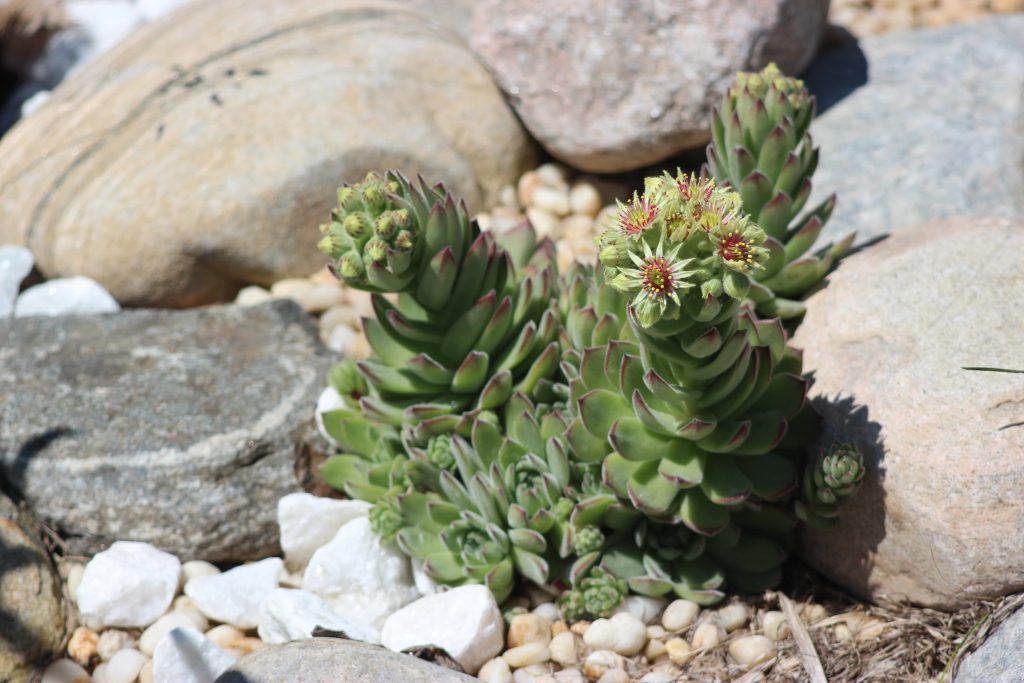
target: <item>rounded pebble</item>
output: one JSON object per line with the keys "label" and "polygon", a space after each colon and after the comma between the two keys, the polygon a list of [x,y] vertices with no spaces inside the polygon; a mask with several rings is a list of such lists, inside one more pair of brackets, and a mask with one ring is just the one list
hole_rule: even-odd
{"label": "rounded pebble", "polygon": [[550,640],[549,648],[551,655],[551,660],[564,666],[574,664],[578,662],[577,646],[577,635],[567,631],[556,635]]}
{"label": "rounded pebble", "polygon": [[667,653],[667,649],[665,645],[661,640],[655,639],[649,639],[645,648],[644,655],[649,661],[653,661],[663,656]]}
{"label": "rounded pebble", "polygon": [[608,619],[599,619],[592,623],[583,638],[585,643],[594,650],[611,650],[621,655],[630,656],[637,654],[642,650],[647,639],[645,623],[630,612],[621,612]]}
{"label": "rounded pebble", "polygon": [[101,663],[95,667],[92,672],[92,683],[108,683],[107,676],[107,663]]}
{"label": "rounded pebble", "polygon": [[587,216],[583,216],[578,214],[573,214],[564,219],[561,224],[561,231],[562,237],[571,243],[580,240],[593,240],[595,233],[593,219]]}
{"label": "rounded pebble", "polygon": [[721,642],[721,636],[719,632],[719,628],[716,624],[709,622],[705,622],[697,626],[693,636],[692,643],[693,650],[701,650],[713,647],[717,645]]}
{"label": "rounded pebble", "polygon": [[688,663],[693,657],[692,650],[689,643],[685,639],[679,638],[672,638],[665,643],[666,650],[670,660],[675,664],[684,665]]}
{"label": "rounded pebble", "polygon": [[529,207],[526,212],[527,217],[540,238],[541,237],[552,235],[559,227],[559,221],[557,217],[549,211],[535,207]]}
{"label": "rounded pebble", "polygon": [[133,683],[148,659],[144,654],[137,650],[130,648],[120,650],[107,662],[105,675],[106,683]]}
{"label": "rounded pebble", "polygon": [[259,286],[248,286],[241,289],[236,296],[235,303],[241,306],[248,306],[257,305],[269,301],[272,297],[269,291]]}
{"label": "rounded pebble", "polygon": [[484,683],[512,683],[513,680],[512,673],[508,664],[503,658],[497,657],[486,662],[477,673],[477,677]]}
{"label": "rounded pebble", "polygon": [[588,183],[576,183],[569,192],[569,205],[572,213],[585,215],[592,218],[597,216],[602,207],[602,203],[600,194],[594,186]]}
{"label": "rounded pebble", "polygon": [[552,624],[559,621],[561,618],[560,612],[558,608],[554,603],[546,602],[533,609],[533,613],[546,619]]}
{"label": "rounded pebble", "polygon": [[509,648],[516,648],[531,643],[540,643],[547,645],[551,639],[551,624],[549,620],[535,613],[528,613],[515,616],[509,626],[507,643]]}
{"label": "rounded pebble", "polygon": [[647,673],[639,679],[639,683],[674,683],[679,679],[675,676],[666,672],[652,671]]}
{"label": "rounded pebble", "polygon": [[518,208],[518,205],[516,188],[510,185],[506,185],[501,188],[499,195],[499,199],[500,205],[509,208]]}
{"label": "rounded pebble", "polygon": [[562,217],[567,216],[570,212],[569,197],[568,193],[565,189],[542,186],[535,190],[532,200],[532,207],[544,210],[549,212],[556,216]]}
{"label": "rounded pebble", "polygon": [[77,603],[77,590],[85,571],[85,565],[77,562],[69,562],[67,569],[67,578],[66,580],[68,591],[73,602]]}
{"label": "rounded pebble", "polygon": [[138,677],[138,683],[154,683],[154,664],[152,659],[148,659],[140,671]]}
{"label": "rounded pebble", "polygon": [[539,642],[532,642],[521,646],[512,648],[504,652],[502,656],[511,668],[517,668],[525,667],[531,664],[544,662],[549,660],[551,655],[547,643]]}
{"label": "rounded pebble", "polygon": [[540,177],[536,171],[528,171],[519,178],[517,185],[517,194],[519,206],[526,207],[532,205],[533,195],[537,188],[541,187],[543,183]]}
{"label": "rounded pebble", "polygon": [[193,616],[182,612],[173,611],[165,614],[143,631],[139,640],[139,650],[151,658],[160,641],[172,630],[177,627],[198,628]]}
{"label": "rounded pebble", "polygon": [[776,646],[770,639],[762,635],[750,635],[738,638],[730,643],[728,650],[731,657],[739,664],[748,668],[752,667],[767,661],[776,655]]}
{"label": "rounded pebble", "polygon": [[590,626],[591,622],[585,620],[581,620],[572,624],[570,627],[570,631],[578,635],[582,636],[587,630]]}
{"label": "rounded pebble", "polygon": [[746,625],[749,619],[749,612],[746,606],[741,604],[732,604],[724,607],[718,610],[718,614],[719,622],[726,632],[730,633]]}
{"label": "rounded pebble", "polygon": [[103,661],[109,661],[118,651],[135,646],[135,638],[128,633],[124,631],[116,629],[110,629],[101,633],[97,644],[97,653]]}
{"label": "rounded pebble", "polygon": [[570,632],[569,626],[563,621],[559,620],[560,621],[555,621],[552,625],[552,637],[556,636],[561,633]]}
{"label": "rounded pebble", "polygon": [[765,636],[774,641],[784,639],[789,633],[789,627],[784,613],[780,611],[769,611],[764,613],[761,620],[762,624],[762,629]]}
{"label": "rounded pebble", "polygon": [[630,679],[626,671],[620,668],[614,668],[607,671],[601,676],[597,683],[630,683]]}
{"label": "rounded pebble", "polygon": [[853,635],[851,629],[844,623],[839,623],[834,628],[833,632],[835,637],[838,642],[846,642],[852,639]]}
{"label": "rounded pebble", "polygon": [[856,635],[857,640],[862,642],[878,638],[883,634],[888,625],[882,620],[874,618],[867,618],[860,626],[857,630]]}
{"label": "rounded pebble", "polygon": [[599,678],[610,669],[619,668],[624,668],[624,660],[622,656],[610,650],[596,650],[589,655],[585,661],[584,666],[584,672],[588,677],[595,678]]}
{"label": "rounded pebble", "polygon": [[41,683],[90,683],[91,678],[88,672],[77,663],[69,659],[59,659],[45,668],[41,679]]}
{"label": "rounded pebble", "polygon": [[210,562],[199,560],[194,560],[183,563],[182,568],[183,583],[193,578],[209,576],[220,574],[221,570]]}
{"label": "rounded pebble", "polygon": [[695,620],[701,608],[694,602],[687,600],[680,599],[674,601],[667,606],[662,616],[662,624],[665,629],[670,632],[677,632],[687,629]]}
{"label": "rounded pebble", "polygon": [[567,187],[566,168],[558,164],[549,162],[541,165],[536,170],[536,174],[541,183],[545,186],[550,187]]}
{"label": "rounded pebble", "polygon": [[245,633],[233,626],[226,624],[222,624],[214,627],[205,633],[206,638],[222,649],[228,649],[235,642],[245,637]]}
{"label": "rounded pebble", "polygon": [[70,638],[66,649],[69,656],[76,662],[86,667],[92,658],[97,654],[98,634],[94,631],[84,626],[80,626],[75,629]]}
{"label": "rounded pebble", "polygon": [[344,293],[340,286],[335,284],[313,282],[304,278],[289,278],[275,283],[270,290],[270,295],[274,298],[289,298],[295,301],[306,311],[310,313],[319,313],[344,302]]}
{"label": "rounded pebble", "polygon": [[646,625],[652,623],[665,608],[667,603],[661,598],[634,595],[630,595],[625,598],[620,606],[616,611],[616,614],[626,612],[630,613]]}
{"label": "rounded pebble", "polygon": [[581,670],[573,668],[569,668],[555,673],[553,677],[557,683],[586,683],[586,678]]}
{"label": "rounded pebble", "polygon": [[809,624],[813,624],[827,617],[828,615],[827,611],[822,605],[814,603],[809,603],[803,607],[801,617]]}
{"label": "rounded pebble", "polygon": [[663,626],[655,624],[646,627],[646,634],[649,639],[660,639],[664,638],[667,634],[667,632]]}

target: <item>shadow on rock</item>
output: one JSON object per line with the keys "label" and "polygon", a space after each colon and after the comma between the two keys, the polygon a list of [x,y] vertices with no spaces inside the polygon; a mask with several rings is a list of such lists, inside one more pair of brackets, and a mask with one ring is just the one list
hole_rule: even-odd
{"label": "shadow on rock", "polygon": [[868,83],[869,77],[869,64],[866,56],[858,43],[849,43],[829,49],[820,54],[803,75],[803,80],[817,101],[817,110],[819,115],[849,96],[854,91]]}

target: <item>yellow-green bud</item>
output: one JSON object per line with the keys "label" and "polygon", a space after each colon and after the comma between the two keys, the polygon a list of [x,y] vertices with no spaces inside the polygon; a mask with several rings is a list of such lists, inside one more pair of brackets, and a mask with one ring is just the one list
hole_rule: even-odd
{"label": "yellow-green bud", "polygon": [[358,193],[350,186],[345,186],[338,189],[337,195],[338,197],[338,207],[343,210],[350,208],[352,204],[358,197]]}
{"label": "yellow-green bud", "polygon": [[344,219],[342,224],[346,233],[354,239],[358,239],[367,235],[370,227],[369,220],[363,212],[349,213]]}
{"label": "yellow-green bud", "polygon": [[372,237],[366,244],[364,248],[364,253],[367,258],[374,262],[382,262],[386,257],[388,246],[384,241],[376,237]]}
{"label": "yellow-green bud", "polygon": [[343,278],[349,279],[361,277],[364,273],[365,269],[361,259],[358,253],[354,251],[350,251],[342,256],[339,263],[339,271]]}
{"label": "yellow-green bud", "polygon": [[396,236],[393,245],[396,249],[406,251],[411,250],[414,244],[414,234],[408,230],[401,230]]}

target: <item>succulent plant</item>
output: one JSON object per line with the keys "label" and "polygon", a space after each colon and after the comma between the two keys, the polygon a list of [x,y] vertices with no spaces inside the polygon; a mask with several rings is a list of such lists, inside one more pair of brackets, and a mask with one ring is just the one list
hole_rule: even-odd
{"label": "succulent plant", "polygon": [[858,488],[864,476],[865,471],[862,453],[856,445],[847,443],[837,443],[821,451],[815,461],[805,469],[802,481],[801,498],[795,504],[796,515],[803,521],[818,528],[826,528],[833,525],[838,514],[837,503],[842,499],[851,496]]}
{"label": "succulent plant", "polygon": [[570,622],[610,617],[628,592],[626,581],[615,578],[612,574],[601,568],[594,568],[586,575],[582,577],[574,587],[564,592],[559,596],[558,603],[564,618]]}
{"label": "succulent plant", "polygon": [[740,72],[712,115],[712,141],[707,150],[707,168],[716,180],[735,189],[742,199],[743,209],[767,235],[764,245],[770,256],[754,275],[749,296],[757,305],[758,312],[769,317],[789,318],[802,315],[805,309],[799,298],[818,283],[849,248],[854,238],[852,234],[836,244],[809,253],[835,206],[835,194],[794,222],[812,193],[811,177],[817,165],[818,155],[808,130],[815,111],[815,101],[800,80],[784,76],[773,63],[757,73]]}

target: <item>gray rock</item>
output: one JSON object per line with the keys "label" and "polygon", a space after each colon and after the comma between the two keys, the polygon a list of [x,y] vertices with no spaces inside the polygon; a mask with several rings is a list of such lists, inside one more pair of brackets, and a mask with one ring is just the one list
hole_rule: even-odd
{"label": "gray rock", "polygon": [[464,4],[436,0],[197,0],[142,28],[62,82],[42,106],[0,139],[0,241],[30,247],[45,277],[88,276],[100,283],[123,305],[179,308],[232,299],[244,284],[267,285],[286,277],[307,275],[321,268],[318,225],[327,221],[340,183],[360,180],[367,171],[394,168],[445,183],[475,211],[487,206],[534,161],[535,148],[497,86],[455,29],[442,22]]}
{"label": "gray rock", "polygon": [[773,60],[788,74],[802,71],[814,55],[830,3],[817,0],[652,0],[643,3],[630,0],[479,0],[474,10],[471,44],[493,72],[529,131],[556,157],[585,170],[599,172],[630,170],[660,161],[683,150],[698,148],[709,140],[709,107],[717,103],[737,70],[762,67]]}
{"label": "gray rock", "polygon": [[821,150],[821,162],[814,177],[815,191],[809,206],[836,191],[839,202],[824,234],[835,239],[856,229],[860,241],[924,222],[954,216],[983,215],[1013,218],[1024,214],[1024,39],[1024,15],[998,17],[973,23],[873,37],[825,53],[817,59],[804,77],[823,111],[810,129]]}
{"label": "gray rock", "polygon": [[953,683],[1020,683],[1024,678],[1024,661],[1021,657],[1021,652],[1024,647],[1024,610],[1018,610],[993,632],[979,648],[961,661]]}
{"label": "gray rock", "polygon": [[815,377],[809,396],[823,416],[823,445],[849,440],[864,448],[867,474],[858,494],[842,503],[837,527],[823,531],[804,529],[801,553],[810,564],[855,594],[876,601],[909,602],[944,609],[958,609],[977,599],[987,599],[1024,590],[1024,496],[1024,375],[967,371],[964,366],[1020,368],[1024,307],[1024,221],[971,217],[904,228],[883,242],[843,261],[826,288],[808,299],[808,311],[792,342],[804,351],[804,370]]}
{"label": "gray rock", "polygon": [[403,681],[422,683],[473,683],[476,678],[403,654],[391,652],[381,647],[342,639],[317,638],[263,648],[240,659],[237,663],[216,679],[216,683],[391,683]]}
{"label": "gray rock", "polygon": [[14,319],[0,337],[0,393],[7,401],[0,415],[0,474],[44,522],[61,529],[73,553],[92,554],[115,540],[147,541],[184,559],[247,560],[278,552],[277,499],[298,489],[295,472],[296,453],[308,447],[306,436],[315,434],[311,413],[332,356],[321,346],[311,319],[292,301],[280,301],[252,307],[218,307],[178,312],[139,310],[112,315]]}
{"label": "gray rock", "polygon": [[37,525],[26,512],[20,509],[8,498],[0,492],[0,681],[27,681],[36,669],[46,664],[60,653],[65,632],[66,616],[62,593],[61,582],[48,553],[40,541]]}

